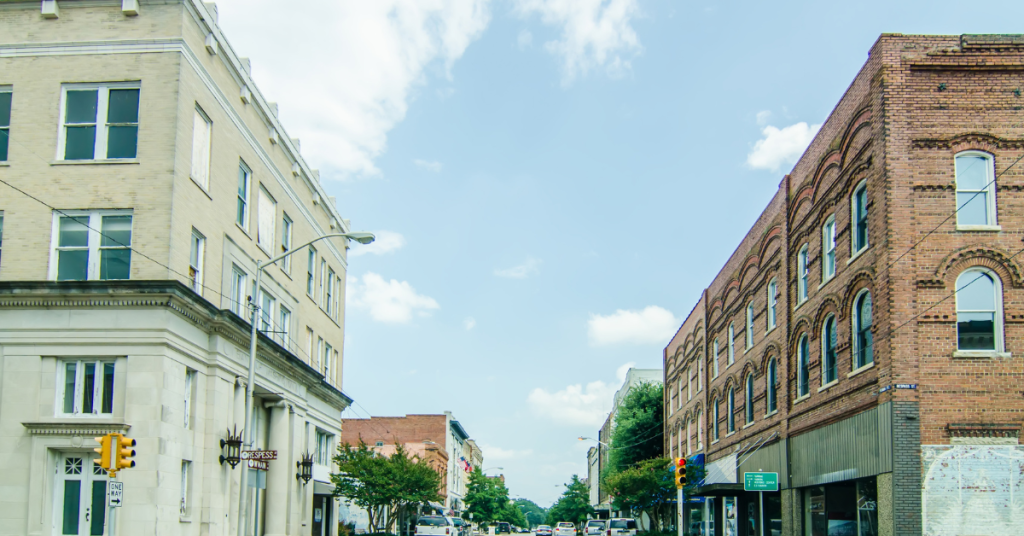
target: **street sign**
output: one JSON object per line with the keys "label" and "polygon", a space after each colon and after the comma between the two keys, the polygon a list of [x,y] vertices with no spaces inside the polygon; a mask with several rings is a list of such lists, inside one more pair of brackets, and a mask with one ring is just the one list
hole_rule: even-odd
{"label": "street sign", "polygon": [[770,472],[746,472],[744,475],[744,491],[765,492],[763,491],[774,492],[779,490],[778,479],[778,473]]}
{"label": "street sign", "polygon": [[123,499],[123,482],[110,481],[108,487],[108,505],[111,507],[121,507]]}
{"label": "street sign", "polygon": [[277,460],[277,450],[251,450],[249,451],[242,451],[240,458],[243,460]]}
{"label": "street sign", "polygon": [[255,460],[251,459],[247,461],[249,469],[256,469],[260,470],[265,471],[269,470],[269,462],[264,460]]}

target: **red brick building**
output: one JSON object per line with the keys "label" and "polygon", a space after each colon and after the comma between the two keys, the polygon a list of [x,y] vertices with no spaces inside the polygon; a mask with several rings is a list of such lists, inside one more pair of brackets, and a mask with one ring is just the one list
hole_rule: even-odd
{"label": "red brick building", "polygon": [[[765,534],[805,535],[850,534],[873,535],[1019,534],[1024,518],[1024,453],[1018,439],[1024,415],[1024,292],[1022,228],[1024,211],[1024,36],[910,36],[886,33],[875,43],[863,68],[738,248],[708,287],[664,353],[666,396],[666,455],[703,455],[708,477],[698,491],[704,503],[690,503],[685,526],[716,527],[714,534]],[[756,493],[742,491],[746,472],[778,472],[780,492],[765,493],[763,512]]]}

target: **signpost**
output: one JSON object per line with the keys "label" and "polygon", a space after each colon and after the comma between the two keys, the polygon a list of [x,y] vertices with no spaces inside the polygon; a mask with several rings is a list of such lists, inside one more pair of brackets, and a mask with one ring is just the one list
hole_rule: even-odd
{"label": "signpost", "polygon": [[118,481],[109,481],[109,486],[108,501],[110,507],[121,507],[123,500],[123,483]]}
{"label": "signpost", "polygon": [[247,486],[259,489],[266,489],[266,473],[269,469],[269,461],[277,459],[277,450],[249,450],[240,452],[240,459],[246,461],[247,466],[247,470],[252,472]]}
{"label": "signpost", "polygon": [[764,525],[763,492],[777,492],[779,488],[778,481],[778,473],[770,472],[744,472],[744,491],[755,491],[759,493],[759,504],[760,520],[758,524],[760,536],[764,536]]}

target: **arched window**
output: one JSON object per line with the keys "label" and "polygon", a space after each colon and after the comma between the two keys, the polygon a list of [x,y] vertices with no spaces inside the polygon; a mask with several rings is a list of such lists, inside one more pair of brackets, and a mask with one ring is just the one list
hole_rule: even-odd
{"label": "arched window", "polygon": [[854,301],[853,320],[853,341],[854,369],[858,369],[873,363],[872,314],[872,299],[869,291],[863,290]]}
{"label": "arched window", "polygon": [[713,372],[713,377],[717,378],[719,374],[719,348],[718,339],[716,338],[713,342],[713,354],[712,358]]}
{"label": "arched window", "polygon": [[822,332],[822,384],[825,385],[837,380],[838,376],[836,352],[837,338],[835,319],[834,315],[829,315],[823,323]]}
{"label": "arched window", "polygon": [[825,224],[822,229],[822,280],[826,281],[830,279],[835,275],[836,261],[836,229],[835,216],[833,215],[827,219]]}
{"label": "arched window", "polygon": [[800,249],[798,255],[798,264],[797,269],[798,279],[797,300],[798,304],[805,302],[808,298],[808,287],[809,271],[808,264],[809,260],[808,255],[808,247],[805,243]]}
{"label": "arched window", "polygon": [[753,406],[754,398],[754,378],[753,374],[748,374],[746,381],[745,394],[745,423],[748,424],[753,422],[754,418],[754,410]]}
{"label": "arched window", "polygon": [[766,397],[767,413],[770,414],[777,411],[777,363],[775,358],[771,358],[768,364],[766,378]]}
{"label": "arched window", "polygon": [[956,280],[956,295],[958,350],[972,350],[1003,351],[1002,330],[1002,300],[1001,281],[993,272],[980,268],[973,268],[963,272]]}
{"label": "arched window", "polygon": [[692,434],[692,425],[693,421],[692,418],[688,418],[686,422],[686,452],[687,456],[692,454],[691,442]]}
{"label": "arched window", "polygon": [[767,289],[767,331],[770,331],[776,327],[777,288],[776,279],[772,278],[769,282]]}
{"label": "arched window", "polygon": [[670,458],[674,458],[675,447],[676,437],[676,432],[673,430],[670,435],[670,440],[669,444],[670,452]]}
{"label": "arched window", "polygon": [[734,388],[730,387],[728,392],[727,405],[727,433],[731,433],[735,432],[735,397]]}
{"label": "arched window", "polygon": [[734,336],[734,323],[730,323],[728,327],[728,363],[729,365],[733,364],[735,359]]}
{"label": "arched window", "polygon": [[984,226],[993,226],[997,224],[996,217],[994,163],[991,155],[976,151],[968,151],[956,155],[955,160],[957,215],[957,227]]}
{"label": "arched window", "polygon": [[697,359],[697,389],[698,393],[702,391],[703,386],[704,366],[703,358],[698,354]]}
{"label": "arched window", "polygon": [[719,418],[719,401],[716,397],[712,403],[712,433],[713,441],[718,441],[720,437]]}
{"label": "arched window", "polygon": [[867,199],[866,181],[862,181],[854,191],[851,200],[851,257],[855,254],[865,249],[868,245]]}
{"label": "arched window", "polygon": [[753,347],[754,327],[753,329],[754,311],[754,307],[753,303],[749,303],[746,309],[746,330],[745,343],[748,350]]}
{"label": "arched window", "polygon": [[703,417],[702,412],[698,411],[696,419],[697,437],[697,450],[699,451],[703,449]]}
{"label": "arched window", "polygon": [[807,396],[809,393],[809,349],[808,336],[805,334],[799,338],[797,353],[798,381],[797,391],[798,389],[798,397]]}

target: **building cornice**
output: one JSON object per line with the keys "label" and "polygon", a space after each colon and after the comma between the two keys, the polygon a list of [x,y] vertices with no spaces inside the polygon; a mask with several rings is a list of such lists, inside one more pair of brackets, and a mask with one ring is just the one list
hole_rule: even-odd
{"label": "building cornice", "polygon": [[112,433],[125,433],[131,428],[130,424],[117,422],[107,422],[61,420],[55,421],[21,422],[30,435],[69,436],[100,436]]}

